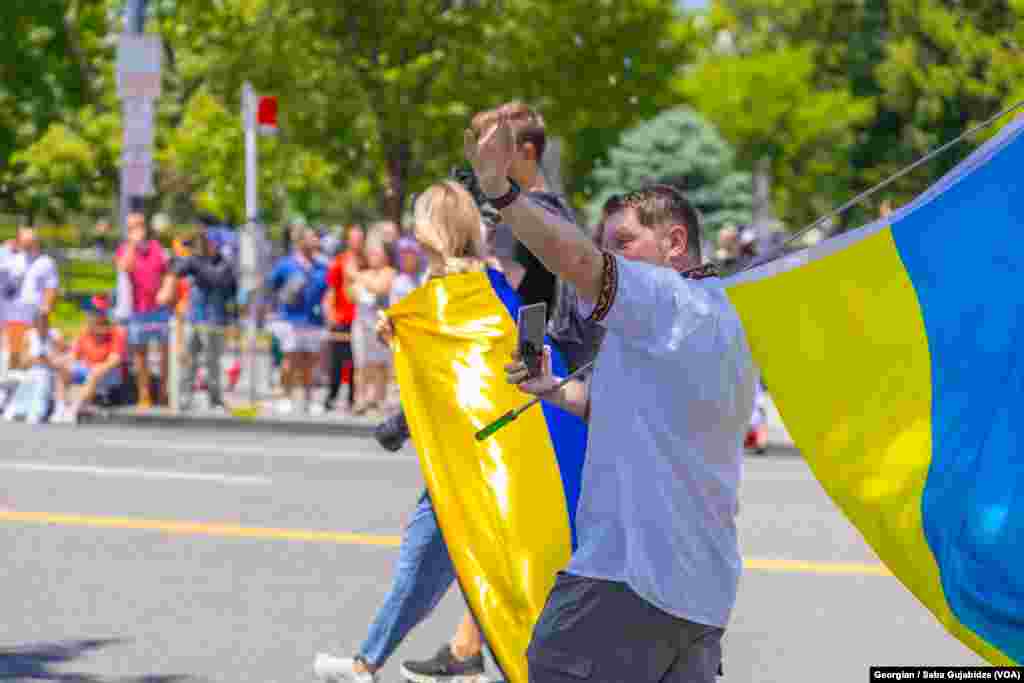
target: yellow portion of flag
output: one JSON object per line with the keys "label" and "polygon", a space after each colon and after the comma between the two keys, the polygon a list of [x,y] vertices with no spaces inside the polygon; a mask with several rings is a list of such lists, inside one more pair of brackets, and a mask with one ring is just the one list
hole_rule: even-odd
{"label": "yellow portion of flag", "polygon": [[558,571],[570,560],[571,540],[565,496],[547,422],[539,405],[486,440],[478,443],[473,434],[509,410],[520,406],[530,398],[506,382],[503,368],[516,349],[516,326],[485,273],[468,273],[432,280],[387,311],[395,329],[395,363],[404,409],[430,494],[465,596],[508,680],[517,683],[528,681],[525,653],[534,626]]}

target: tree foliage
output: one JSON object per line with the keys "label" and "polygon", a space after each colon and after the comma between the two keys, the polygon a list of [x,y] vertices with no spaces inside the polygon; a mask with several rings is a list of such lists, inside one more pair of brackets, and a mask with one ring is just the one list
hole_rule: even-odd
{"label": "tree foliage", "polygon": [[[1024,0],[714,0],[708,11],[683,13],[675,0],[377,0],[373,3],[314,0],[149,0],[148,31],[161,34],[165,45],[164,93],[159,103],[156,149],[158,205],[182,217],[200,208],[238,219],[243,212],[240,95],[243,81],[280,99],[282,135],[262,141],[261,205],[275,218],[297,211],[311,218],[347,218],[372,212],[397,218],[409,194],[461,164],[461,133],[474,111],[521,98],[542,110],[552,136],[563,138],[563,177],[576,204],[596,201],[595,167],[615,166],[608,153],[626,131],[682,104],[701,112],[736,150],[734,168],[749,171],[769,163],[776,211],[790,226],[803,224],[887,176],[1011,102],[1024,98]],[[113,66],[124,0],[4,0],[0,13],[0,209],[61,218],[78,213],[110,212],[116,204],[121,129]],[[897,205],[909,199],[969,151],[969,144],[904,177],[884,194]],[[845,225],[859,225],[877,206],[846,215]]]}
{"label": "tree foliage", "polygon": [[595,170],[592,181],[596,188],[595,201],[590,208],[592,216],[598,216],[601,206],[610,195],[630,190],[653,182],[669,184],[681,189],[700,212],[705,233],[711,235],[725,226],[749,223],[751,219],[752,187],[750,174],[736,170],[734,150],[705,119],[689,108],[679,108],[664,112],[624,133],[620,142],[610,151],[608,163]]}
{"label": "tree foliage", "polygon": [[[680,93],[708,115],[737,146],[742,159],[766,155],[772,159],[776,205],[790,222],[804,222],[876,183],[999,110],[1005,104],[1024,93],[1021,21],[1024,3],[968,1],[952,3],[935,0],[846,0],[825,4],[814,0],[718,0],[704,19],[704,56],[677,84]],[[962,148],[918,169],[888,189],[883,197],[899,204],[908,201],[970,150]],[[846,225],[858,225],[878,204],[847,214]]]}

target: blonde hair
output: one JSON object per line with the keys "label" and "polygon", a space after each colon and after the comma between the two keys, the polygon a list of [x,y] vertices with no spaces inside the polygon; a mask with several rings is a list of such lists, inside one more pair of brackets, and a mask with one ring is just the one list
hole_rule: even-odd
{"label": "blonde hair", "polygon": [[444,181],[433,185],[417,197],[414,207],[414,235],[427,254],[431,278],[452,274],[484,270],[482,218],[470,193],[455,181]]}

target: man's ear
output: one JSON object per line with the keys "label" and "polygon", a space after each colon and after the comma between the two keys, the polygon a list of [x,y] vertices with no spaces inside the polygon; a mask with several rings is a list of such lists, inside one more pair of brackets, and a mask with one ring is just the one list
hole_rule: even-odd
{"label": "man's ear", "polygon": [[668,226],[667,231],[668,251],[667,255],[669,264],[677,269],[684,269],[690,267],[688,253],[689,248],[687,230],[685,226],[681,224],[675,224]]}

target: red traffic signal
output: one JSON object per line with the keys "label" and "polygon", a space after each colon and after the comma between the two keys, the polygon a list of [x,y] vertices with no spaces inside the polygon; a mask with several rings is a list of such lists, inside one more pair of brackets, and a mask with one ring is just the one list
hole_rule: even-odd
{"label": "red traffic signal", "polygon": [[278,127],[278,105],[277,98],[273,96],[259,96],[258,100],[256,116],[256,122],[258,126],[262,128],[276,130]]}

